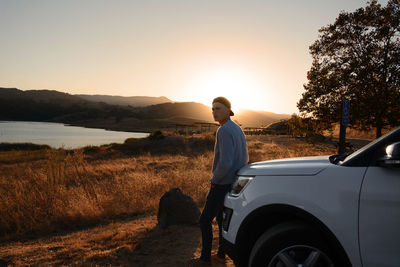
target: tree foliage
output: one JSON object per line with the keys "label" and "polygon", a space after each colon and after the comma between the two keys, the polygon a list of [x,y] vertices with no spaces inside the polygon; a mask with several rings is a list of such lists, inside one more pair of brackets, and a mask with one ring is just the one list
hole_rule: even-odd
{"label": "tree foliage", "polygon": [[339,122],[341,114],[341,100],[346,99],[350,100],[350,122],[352,127],[365,130],[375,127],[377,136],[381,135],[382,128],[389,126],[398,126],[400,121],[400,5],[398,0],[389,0],[386,6],[382,6],[373,0],[364,8],[360,8],[351,13],[342,11],[334,23],[320,29],[319,39],[310,46],[310,50],[313,60],[312,66],[307,75],[308,83],[304,85],[305,91],[297,104],[301,113],[315,118],[328,125]]}
{"label": "tree foliage", "polygon": [[287,122],[289,126],[290,130],[290,134],[295,137],[304,137],[308,140],[312,141],[319,138],[323,137],[323,131],[326,126],[322,124],[318,121],[310,117],[301,117],[295,114],[293,114],[289,120]]}

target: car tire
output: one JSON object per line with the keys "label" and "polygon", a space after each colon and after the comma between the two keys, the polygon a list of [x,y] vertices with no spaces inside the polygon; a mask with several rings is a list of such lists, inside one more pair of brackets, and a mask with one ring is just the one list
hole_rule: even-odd
{"label": "car tire", "polygon": [[259,267],[263,266],[268,267],[276,267],[280,266],[284,267],[311,266],[317,267],[321,266],[326,267],[340,266],[335,260],[326,244],[318,234],[310,227],[302,222],[287,222],[272,227],[259,237],[251,251],[249,259],[249,267]]}

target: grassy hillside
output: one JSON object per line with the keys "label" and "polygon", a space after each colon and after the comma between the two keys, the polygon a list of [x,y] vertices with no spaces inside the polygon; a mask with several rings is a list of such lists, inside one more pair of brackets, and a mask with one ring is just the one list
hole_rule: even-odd
{"label": "grassy hillside", "polygon": [[[34,151],[8,151],[0,152],[0,224],[0,239],[6,239],[81,227],[102,220],[147,213],[156,214],[159,200],[163,193],[177,186],[193,198],[200,207],[203,205],[209,184],[213,152],[214,136],[206,136],[194,138],[178,136],[168,136],[160,139],[129,139],[124,145],[109,145],[98,147],[89,147],[77,150],[49,149]],[[288,137],[280,137],[278,144],[272,139],[267,140],[261,137],[249,137],[248,142],[250,162],[279,158],[328,154],[335,154],[335,146],[326,144],[313,145]]]}

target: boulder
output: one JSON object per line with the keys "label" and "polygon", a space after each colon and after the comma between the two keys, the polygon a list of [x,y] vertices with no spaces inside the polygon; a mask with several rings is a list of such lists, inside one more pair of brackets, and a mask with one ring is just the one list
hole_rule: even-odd
{"label": "boulder", "polygon": [[0,258],[0,267],[2,267],[5,266],[3,267],[9,266],[10,262],[7,261]]}
{"label": "boulder", "polygon": [[173,188],[162,196],[159,203],[158,217],[158,225],[162,228],[166,228],[171,225],[182,224],[194,224],[198,223],[200,213],[199,209],[191,197],[183,194],[179,188]]}

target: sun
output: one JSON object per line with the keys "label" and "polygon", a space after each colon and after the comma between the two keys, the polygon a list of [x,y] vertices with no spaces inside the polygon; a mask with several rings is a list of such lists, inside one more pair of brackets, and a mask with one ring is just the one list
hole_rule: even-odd
{"label": "sun", "polygon": [[225,67],[215,67],[196,73],[190,80],[187,86],[186,93],[190,93],[190,96],[193,101],[199,102],[210,106],[212,99],[218,96],[223,96],[229,99],[232,105],[232,109],[234,112],[244,109],[262,109],[263,105],[262,100],[260,103],[260,96],[266,91],[259,79],[246,70],[241,68]]}

